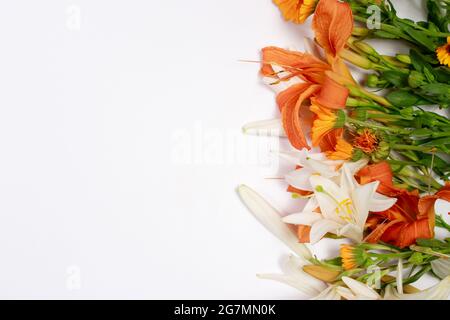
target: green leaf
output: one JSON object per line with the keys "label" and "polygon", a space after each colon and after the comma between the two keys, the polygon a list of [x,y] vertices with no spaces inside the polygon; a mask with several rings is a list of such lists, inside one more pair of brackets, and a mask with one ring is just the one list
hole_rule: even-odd
{"label": "green leaf", "polygon": [[416,30],[411,27],[405,27],[403,30],[410,36],[418,43],[422,45],[425,49],[434,52],[437,47],[434,41],[433,42],[433,38],[423,32]]}
{"label": "green leaf", "polygon": [[417,239],[417,241],[416,241],[419,246],[425,247],[442,249],[449,248],[450,246],[448,243],[441,241],[437,239]]}
{"label": "green leaf", "polygon": [[397,90],[389,93],[386,97],[389,102],[396,106],[403,107],[407,107],[421,105],[426,105],[431,104],[429,101],[425,100],[419,96],[412,93],[412,92],[405,90]]}
{"label": "green leaf", "polygon": [[400,36],[394,34],[381,30],[376,30],[371,34],[378,38],[391,39],[400,39]]}
{"label": "green leaf", "polygon": [[382,73],[382,77],[381,78],[386,80],[390,83],[396,87],[402,87],[407,86],[408,82],[408,74],[406,74],[402,72],[394,70],[390,70]]}

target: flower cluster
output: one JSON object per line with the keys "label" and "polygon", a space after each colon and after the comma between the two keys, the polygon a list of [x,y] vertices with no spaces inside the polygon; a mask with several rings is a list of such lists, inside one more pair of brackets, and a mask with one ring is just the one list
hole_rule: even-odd
{"label": "flower cluster", "polygon": [[[268,47],[262,49],[261,73],[265,81],[275,92],[280,118],[248,124],[245,132],[259,132],[263,129],[281,128],[279,135],[289,140],[292,150],[280,153],[280,157],[292,164],[293,170],[285,175],[285,180],[293,199],[307,199],[302,211],[283,216],[249,187],[241,186],[238,190],[241,198],[257,219],[297,254],[288,259],[285,273],[280,275],[263,275],[259,277],[284,282],[317,299],[446,299],[450,293],[450,238],[439,240],[435,238],[435,228],[450,232],[449,215],[438,216],[435,209],[437,201],[450,201],[450,166],[447,159],[450,155],[450,119],[422,105],[432,105],[447,108],[450,101],[450,40],[448,30],[450,8],[446,1],[427,0],[428,21],[416,22],[399,17],[389,0],[274,0],[285,19],[299,25],[311,16],[315,40],[306,39],[308,49],[304,52]],[[341,246],[339,256],[328,260],[319,260],[313,256],[306,244],[318,243],[323,237],[347,239],[348,243]],[[411,43],[411,51],[390,57],[379,53],[366,40],[371,38],[380,38]],[[442,280],[436,286],[422,291],[410,285],[426,274],[430,274]],[[378,6],[381,21],[378,29],[366,27],[369,19],[367,7]],[[364,86],[358,83],[349,68],[349,64],[371,71]],[[370,88],[384,88],[384,96],[373,92]]]}

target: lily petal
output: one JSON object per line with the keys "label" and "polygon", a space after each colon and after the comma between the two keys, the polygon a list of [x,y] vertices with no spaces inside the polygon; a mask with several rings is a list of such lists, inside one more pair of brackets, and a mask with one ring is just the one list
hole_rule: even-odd
{"label": "lily petal", "polygon": [[245,124],[242,129],[245,134],[257,135],[266,136],[275,136],[286,137],[282,124],[281,119],[271,119],[267,120],[257,121]]}
{"label": "lily petal", "polygon": [[287,183],[295,188],[302,190],[309,191],[313,191],[309,178],[313,173],[310,169],[306,168],[302,168],[291,172],[286,175],[285,179]]}
{"label": "lily petal", "polygon": [[450,276],[450,259],[444,259],[440,258],[442,259],[438,259],[431,262],[432,269],[435,274],[441,279],[443,279],[449,276]]}
{"label": "lily petal", "polygon": [[382,212],[387,210],[393,206],[397,201],[397,199],[388,197],[375,192],[370,202],[369,206],[369,210],[372,212]]}
{"label": "lily petal", "polygon": [[366,297],[370,299],[376,300],[381,299],[381,296],[374,290],[365,284],[349,277],[342,277],[342,281],[348,286],[355,295],[360,296]]}
{"label": "lily petal", "polygon": [[282,274],[259,274],[257,278],[276,281],[283,283],[292,287],[298,290],[308,296],[314,296],[320,293],[318,290],[295,277]]}
{"label": "lily petal", "polygon": [[280,213],[275,209],[264,199],[252,189],[245,185],[238,186],[238,192],[243,202],[258,221],[264,225],[269,231],[283,242],[296,253],[300,256],[307,259],[311,258],[311,253],[305,245],[298,243],[297,234],[287,226],[281,219]]}
{"label": "lily petal", "polygon": [[359,243],[362,242],[363,236],[363,229],[351,223],[348,223],[343,227],[338,230],[338,235],[341,236],[351,239]]}
{"label": "lily petal", "polygon": [[312,226],[317,221],[322,219],[321,215],[317,213],[313,212],[300,212],[302,213],[297,213],[289,215],[283,218],[282,221],[289,224],[302,225]]}
{"label": "lily petal", "polygon": [[336,233],[336,231],[342,226],[336,222],[330,220],[322,219],[313,224],[311,228],[310,235],[310,243],[312,244],[316,243],[322,239],[324,235],[325,235],[330,232],[332,233]]}
{"label": "lily petal", "polygon": [[359,187],[355,189],[352,193],[352,199],[357,215],[356,213],[355,219],[358,226],[364,228],[369,213],[370,201],[375,193],[376,189],[378,188],[379,182],[377,181]]}

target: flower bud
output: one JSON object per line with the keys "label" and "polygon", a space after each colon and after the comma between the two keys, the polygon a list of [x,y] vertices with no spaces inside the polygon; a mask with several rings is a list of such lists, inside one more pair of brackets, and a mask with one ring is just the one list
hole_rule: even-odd
{"label": "flower bud", "polygon": [[374,74],[370,74],[367,78],[367,79],[366,83],[368,87],[373,88],[377,88],[378,86],[379,81],[379,77],[378,76]]}
{"label": "flower bud", "polygon": [[397,54],[396,56],[397,60],[398,60],[406,64],[411,64],[411,59],[409,55],[401,54]]}
{"label": "flower bud", "polygon": [[425,84],[426,84],[426,80],[425,76],[421,73],[416,71],[412,71],[409,76],[408,79],[408,83],[410,87],[415,88],[419,87]]}

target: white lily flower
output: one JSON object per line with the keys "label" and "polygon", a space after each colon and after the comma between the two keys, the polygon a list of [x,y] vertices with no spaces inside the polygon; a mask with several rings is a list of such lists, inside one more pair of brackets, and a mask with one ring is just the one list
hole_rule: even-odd
{"label": "white lily flower", "polygon": [[[329,160],[324,153],[316,152],[313,150],[302,149],[301,151],[291,152],[281,152],[280,157],[296,165],[302,167],[287,174],[285,177],[286,182],[298,189],[308,191],[314,191],[309,179],[312,175],[319,175],[328,178],[336,178],[340,175],[340,171],[344,162],[339,160]],[[366,159],[355,162],[351,162],[347,164],[348,169],[353,175],[368,163]]]}
{"label": "white lily flower", "polygon": [[391,285],[387,286],[385,292],[384,296],[384,300],[445,300],[449,298],[450,294],[450,275],[449,277],[444,278],[441,282],[434,286],[430,288],[416,293],[408,294],[401,294]]}
{"label": "white lily flower", "polygon": [[280,213],[275,209],[264,199],[252,189],[245,185],[238,186],[238,192],[243,202],[258,221],[262,224],[274,235],[288,246],[294,252],[299,256],[305,259],[311,259],[312,255],[309,249],[303,244],[299,243],[296,233],[283,222]]}
{"label": "white lily flower", "polygon": [[257,121],[245,124],[242,129],[245,134],[248,134],[262,136],[273,136],[286,137],[286,135],[280,119],[273,119],[267,120]]}
{"label": "white lily flower", "polygon": [[340,179],[340,186],[330,179],[317,175],[312,175],[309,179],[321,213],[313,212],[310,207],[302,212],[285,217],[282,221],[293,224],[311,226],[310,239],[311,243],[317,243],[326,233],[331,233],[349,238],[358,242],[362,241],[365,224],[370,211],[377,212],[387,210],[395,204],[396,199],[386,197],[376,193],[379,183],[378,181],[372,182],[362,186],[357,183],[349,166],[346,162],[342,167]]}

